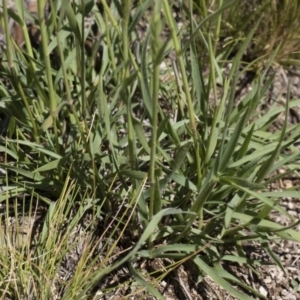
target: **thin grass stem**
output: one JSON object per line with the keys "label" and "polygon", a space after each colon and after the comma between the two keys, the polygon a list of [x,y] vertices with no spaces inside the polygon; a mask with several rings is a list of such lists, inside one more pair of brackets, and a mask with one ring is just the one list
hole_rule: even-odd
{"label": "thin grass stem", "polygon": [[184,90],[187,101],[188,110],[189,114],[190,126],[192,133],[193,142],[194,146],[195,161],[197,174],[197,186],[199,190],[201,188],[202,182],[201,161],[197,136],[197,128],[195,114],[191,94],[189,89],[189,85],[184,62],[182,50],[180,45],[176,30],[174,24],[174,22],[171,11],[170,6],[167,0],[164,0],[163,3],[164,8],[167,22],[170,28],[171,33],[174,45],[174,48],[179,62],[179,66],[182,77]]}
{"label": "thin grass stem", "polygon": [[157,213],[161,208],[161,206],[160,199],[156,197],[156,182],[157,178],[156,174],[157,146],[157,139],[158,105],[159,78],[160,66],[159,62],[160,34],[160,9],[161,5],[158,3],[156,3],[154,10],[153,18],[151,24],[151,47],[153,67],[152,79],[151,83],[152,87],[152,115],[151,126],[152,132],[151,136],[150,165],[149,171],[150,189],[149,219],[152,219],[153,215]]}
{"label": "thin grass stem", "polygon": [[52,75],[52,69],[48,47],[48,35],[45,22],[44,13],[46,2],[45,0],[41,1],[37,1],[38,9],[38,15],[41,34],[41,40],[44,59],[45,66],[45,70],[48,87],[49,103],[48,101],[51,117],[52,117],[54,133],[55,142],[55,146],[58,154],[60,152],[59,147],[60,149],[58,138],[57,117],[56,113],[57,103],[54,90]]}

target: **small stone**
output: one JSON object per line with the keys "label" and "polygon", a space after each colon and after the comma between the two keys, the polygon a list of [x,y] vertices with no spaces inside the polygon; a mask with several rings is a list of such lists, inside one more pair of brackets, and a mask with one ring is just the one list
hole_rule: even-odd
{"label": "small stone", "polygon": [[288,213],[292,216],[297,217],[298,216],[298,212],[293,210],[289,210]]}
{"label": "small stone", "polygon": [[161,283],[162,287],[166,287],[167,284],[166,281],[162,281]]}
{"label": "small stone", "polygon": [[282,290],[281,292],[281,296],[283,300],[297,300],[297,297],[292,293],[287,290]]}
{"label": "small stone", "polygon": [[266,297],[268,294],[267,290],[262,286],[260,286],[259,291],[262,295]]}
{"label": "small stone", "polygon": [[265,284],[268,284],[272,282],[272,280],[270,276],[267,276],[264,280]]}

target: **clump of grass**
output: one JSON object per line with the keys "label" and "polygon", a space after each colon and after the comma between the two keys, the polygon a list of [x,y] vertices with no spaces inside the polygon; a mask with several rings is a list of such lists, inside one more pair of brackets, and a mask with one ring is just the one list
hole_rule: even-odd
{"label": "clump of grass", "polygon": [[235,28],[239,28],[239,34],[241,34],[241,38],[245,37],[248,33],[251,26],[259,16],[263,16],[261,21],[254,36],[253,42],[251,44],[251,48],[247,51],[250,61],[259,58],[265,63],[272,55],[280,44],[280,48],[275,59],[276,63],[287,65],[299,65],[299,59],[300,55],[299,50],[299,39],[300,35],[299,28],[299,20],[300,6],[297,1],[272,1],[267,0],[263,1],[254,1],[251,3],[243,3],[238,1],[228,16],[228,23],[235,24]]}
{"label": "clump of grass", "polygon": [[[28,229],[28,238],[20,245],[12,243],[4,233],[3,251],[0,256],[4,272],[0,273],[0,287],[3,295],[11,298],[30,297],[49,299],[56,296],[62,299],[79,299],[103,296],[111,292],[104,280],[126,262],[130,271],[128,280],[114,287],[149,293],[159,299],[164,299],[157,288],[164,277],[188,260],[195,266],[199,276],[207,275],[238,299],[251,299],[249,294],[264,298],[259,292],[223,268],[223,262],[241,263],[254,270],[263,261],[247,259],[243,244],[256,240],[269,254],[271,260],[282,268],[281,263],[267,245],[273,240],[281,238],[300,242],[298,233],[292,229],[298,222],[280,206],[279,199],[284,196],[297,197],[296,188],[282,192],[269,192],[268,185],[295,170],[300,152],[293,146],[300,136],[300,127],[284,124],[281,132],[271,133],[267,131],[276,116],[299,104],[299,100],[287,99],[286,107],[272,109],[258,120],[255,116],[272,81],[265,77],[267,69],[253,83],[252,90],[236,105],[234,96],[238,79],[248,67],[241,66],[241,59],[251,43],[260,22],[256,23],[243,41],[235,57],[229,74],[223,74],[217,55],[217,41],[204,32],[212,22],[220,25],[233,4],[221,6],[214,12],[206,11],[206,18],[200,21],[194,20],[191,11],[182,8],[188,21],[183,29],[179,30],[175,21],[168,1],[145,1],[136,5],[129,16],[131,1],[123,0],[122,6],[102,1],[104,13],[100,14],[97,8],[83,3],[56,2],[47,25],[41,25],[41,46],[39,51],[31,49],[32,56],[22,51],[9,39],[11,52],[2,60],[2,73],[10,82],[10,89],[1,83],[2,101],[1,112],[10,117],[6,136],[1,138],[6,161],[0,167],[6,171],[6,176],[0,178],[2,187],[0,198],[5,208],[2,220],[7,228],[10,215],[22,218],[27,214],[34,215],[34,203],[44,203],[46,212],[37,235],[31,234],[32,228]],[[93,63],[86,63],[84,19],[92,9],[102,33],[99,43],[103,48],[102,66],[99,73],[94,70]],[[138,41],[135,25],[153,3],[154,7],[145,37]],[[207,48],[211,73],[206,78],[199,57],[196,39],[200,39]],[[158,276],[140,267],[157,258],[165,259]],[[292,225],[287,228],[272,221],[270,214],[273,210],[290,218]],[[169,60],[168,55],[174,49],[176,56],[174,69],[162,70],[161,63]],[[165,26],[170,30],[170,40],[164,41],[160,33]],[[58,68],[54,68],[49,53],[50,49],[55,55]],[[220,100],[217,93],[217,82],[221,82],[223,87]],[[271,175],[283,166],[288,170],[278,176]],[[210,106],[210,92],[214,92],[216,106]],[[190,40],[183,45],[181,39],[188,31]],[[39,17],[41,21],[43,8],[40,2]],[[166,72],[170,80],[162,82]]]}
{"label": "clump of grass", "polygon": [[[295,66],[299,66],[299,20],[300,6],[297,1],[284,1],[259,0],[250,2],[244,1],[232,1],[230,9],[225,11],[219,23],[212,18],[203,32],[206,35],[211,35],[215,42],[221,41],[217,45],[217,55],[225,59],[234,57],[234,56],[258,19],[261,18],[261,22],[258,26],[251,42],[245,51],[243,59],[248,62],[252,62],[252,68],[257,69],[263,69],[272,56],[274,52],[280,46],[276,57],[273,61],[274,64],[279,64],[287,66],[291,65]],[[194,1],[194,11],[197,18],[207,17],[207,12],[216,12],[221,6],[224,1]],[[202,54],[203,60],[208,57]]]}

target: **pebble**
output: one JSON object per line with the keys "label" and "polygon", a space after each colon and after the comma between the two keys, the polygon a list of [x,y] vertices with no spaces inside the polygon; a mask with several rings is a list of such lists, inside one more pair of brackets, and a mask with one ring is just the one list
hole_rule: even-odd
{"label": "pebble", "polygon": [[268,294],[267,290],[262,286],[260,286],[259,291],[262,295],[266,297]]}
{"label": "pebble", "polygon": [[268,284],[272,282],[272,280],[270,276],[267,276],[264,280],[265,283]]}
{"label": "pebble", "polygon": [[283,300],[297,300],[297,298],[294,294],[294,293],[284,289],[284,290],[281,291],[281,296]]}

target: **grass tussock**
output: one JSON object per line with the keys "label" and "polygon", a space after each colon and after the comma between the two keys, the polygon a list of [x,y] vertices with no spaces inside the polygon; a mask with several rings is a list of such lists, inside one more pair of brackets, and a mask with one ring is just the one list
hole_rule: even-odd
{"label": "grass tussock", "polygon": [[[296,44],[293,29],[297,18],[279,18],[283,9],[300,10],[292,1],[285,1],[282,8],[273,1],[257,4],[255,11],[251,5],[220,1],[212,6],[210,2],[179,4],[176,8],[184,21],[181,29],[174,19],[173,8],[168,1],[126,1],[95,4],[91,1],[50,1],[51,14],[44,20],[44,2],[39,1],[37,16],[34,21],[40,32],[40,41],[36,48],[30,41],[23,1],[18,1],[15,10],[8,9],[4,0],[1,23],[6,34],[6,46],[0,66],[1,160],[0,194],[1,214],[0,291],[8,299],[101,299],[115,290],[139,295],[151,294],[158,299],[163,299],[159,283],[171,272],[189,260],[200,279],[207,275],[236,299],[252,299],[249,295],[263,297],[260,292],[223,268],[223,262],[239,263],[255,271],[255,265],[263,265],[263,260],[249,260],[243,246],[254,241],[268,253],[273,263],[282,268],[281,262],[268,246],[272,240],[284,239],[300,242],[299,235],[293,228],[300,222],[279,205],[282,197],[298,197],[297,186],[285,191],[270,191],[271,184],[294,172],[298,165],[299,151],[294,144],[300,137],[300,126],[287,124],[288,110],[300,104],[300,100],[287,98],[285,107],[272,106],[267,113],[261,114],[265,97],[273,79],[265,76],[273,61],[286,62],[288,49],[294,53]],[[248,69],[243,60],[246,54],[253,59],[264,56],[266,66],[253,82],[251,91],[236,104],[235,93],[238,80]],[[12,19],[21,28],[25,40],[22,47],[11,38],[9,23]],[[110,285],[108,280],[126,264],[129,271],[123,280]],[[268,129],[282,112],[286,117],[281,131],[271,133]],[[293,225],[286,227],[273,221],[270,215],[274,211],[287,217]],[[223,73],[224,60],[233,56],[231,68],[227,74]],[[157,273],[145,266],[158,259],[161,263]],[[92,14],[101,36],[93,32],[94,24],[84,22]],[[142,34],[137,30],[144,17],[150,22]],[[200,40],[207,54],[206,64],[201,58]],[[247,7],[251,11],[249,19],[240,27]],[[200,11],[203,15],[195,19],[193,11]],[[278,48],[279,36],[287,37]],[[234,47],[225,38],[228,32]],[[223,55],[218,51],[224,42]],[[269,17],[275,11],[279,17]],[[216,104],[211,106],[211,96]]]}
{"label": "grass tussock", "polygon": [[[299,27],[299,19],[300,7],[298,1],[286,1],[258,0],[249,2],[245,1],[232,1],[229,3],[230,9],[223,12],[221,19],[211,18],[205,27],[204,34],[211,35],[216,47],[218,56],[225,60],[233,58],[255,24],[257,20],[261,19],[249,46],[245,52],[243,59],[249,64],[250,62],[253,68],[263,70],[276,50],[277,53],[273,63],[288,66],[299,66],[299,38],[300,34]],[[194,1],[193,6],[194,17],[199,20],[215,13],[228,2],[218,1]],[[198,44],[202,45],[200,53],[205,52],[205,44],[199,39]],[[190,1],[186,1],[187,8],[190,8]],[[202,55],[203,59],[207,59],[207,55]]]}

